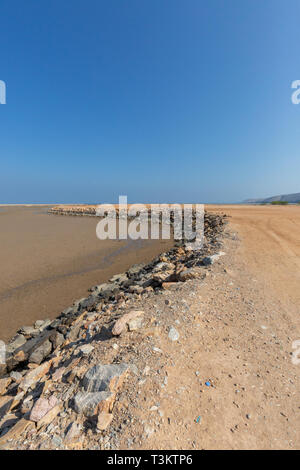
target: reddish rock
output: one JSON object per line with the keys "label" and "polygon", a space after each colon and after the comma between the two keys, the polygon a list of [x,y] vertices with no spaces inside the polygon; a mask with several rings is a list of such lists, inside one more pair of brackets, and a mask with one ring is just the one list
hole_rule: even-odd
{"label": "reddish rock", "polygon": [[61,410],[61,405],[59,404],[55,406],[50,410],[50,411],[37,422],[37,429],[40,429],[41,427],[49,425],[56,417],[59,413]]}
{"label": "reddish rock", "polygon": [[170,282],[174,280],[174,272],[172,271],[163,271],[153,275],[153,280],[158,282],[161,283],[166,282]]}
{"label": "reddish rock", "polygon": [[178,286],[178,283],[176,282],[163,282],[162,284],[162,288],[166,290],[171,289],[175,286],[179,287]]}
{"label": "reddish rock", "polygon": [[23,418],[17,422],[4,436],[0,438],[0,447],[4,444],[9,440],[16,438],[20,438],[23,433],[34,427],[34,423]]}
{"label": "reddish rock", "polygon": [[57,381],[61,379],[64,374],[65,374],[67,370],[65,367],[61,367],[59,368],[53,373],[52,378],[53,381]]}
{"label": "reddish rock", "polygon": [[49,360],[43,364],[29,371],[25,376],[19,386],[20,391],[21,390],[26,391],[36,383],[47,374],[53,361]]}
{"label": "reddish rock", "polygon": [[179,273],[177,275],[177,279],[182,282],[184,282],[191,279],[200,278],[200,277],[203,278],[207,275],[206,274],[201,268],[191,268],[189,269],[185,269]]}
{"label": "reddish rock", "polygon": [[116,322],[112,330],[112,334],[116,336],[120,335],[123,331],[127,329],[128,325],[129,322],[134,319],[141,317],[143,317],[144,313],[143,311],[134,311],[134,310],[124,315],[119,319]]}
{"label": "reddish rock", "polygon": [[100,430],[106,430],[109,426],[110,425],[112,420],[113,420],[113,413],[101,412],[98,416],[97,428]]}
{"label": "reddish rock", "polygon": [[18,363],[26,361],[27,357],[27,356],[23,350],[21,350],[13,356],[13,359]]}
{"label": "reddish rock", "polygon": [[13,410],[21,401],[24,396],[24,392],[21,392],[15,396],[6,396],[0,397],[0,418],[1,418],[11,410]]}
{"label": "reddish rock", "polygon": [[57,405],[58,401],[56,397],[52,395],[49,399],[43,398],[44,397],[39,398],[33,407],[30,414],[30,420],[36,422],[40,421],[51,409]]}
{"label": "reddish rock", "polygon": [[6,392],[7,388],[10,384],[12,380],[10,377],[8,377],[6,378],[0,379],[0,395],[2,395]]}

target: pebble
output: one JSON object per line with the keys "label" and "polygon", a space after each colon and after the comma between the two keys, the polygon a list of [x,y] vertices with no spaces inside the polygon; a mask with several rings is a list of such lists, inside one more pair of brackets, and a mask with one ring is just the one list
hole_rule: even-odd
{"label": "pebble", "polygon": [[89,344],[87,344],[80,346],[78,349],[82,354],[86,356],[90,354],[94,349],[94,347],[93,346]]}
{"label": "pebble", "polygon": [[62,445],[62,441],[61,437],[57,436],[53,436],[52,441],[53,446],[56,447],[60,447]]}
{"label": "pebble", "polygon": [[143,371],[143,375],[148,375],[150,371],[150,367],[149,366],[145,366],[144,370]]}
{"label": "pebble", "polygon": [[20,382],[22,379],[22,374],[20,372],[14,371],[10,373],[10,377],[16,382]]}
{"label": "pebble", "polygon": [[158,406],[152,406],[150,409],[150,411],[157,411],[158,410]]}
{"label": "pebble", "polygon": [[169,331],[168,338],[172,341],[176,341],[178,340],[180,335],[179,334],[177,330],[173,327],[171,327]]}

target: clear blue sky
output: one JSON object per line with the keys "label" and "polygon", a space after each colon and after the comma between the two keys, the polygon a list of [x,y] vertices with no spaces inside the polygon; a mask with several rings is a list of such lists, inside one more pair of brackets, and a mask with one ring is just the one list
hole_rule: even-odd
{"label": "clear blue sky", "polygon": [[0,203],[105,202],[117,202],[118,194],[127,194],[131,202],[233,202],[248,198],[300,191],[300,105],[291,104],[291,82],[300,78],[299,46],[300,42],[300,0],[2,0],[0,36],[1,53],[0,78],[7,84],[7,105],[0,105],[0,152],[1,160]]}

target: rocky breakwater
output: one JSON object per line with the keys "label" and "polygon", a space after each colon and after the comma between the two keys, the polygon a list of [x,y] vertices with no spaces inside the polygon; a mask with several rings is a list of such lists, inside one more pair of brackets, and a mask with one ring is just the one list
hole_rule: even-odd
{"label": "rocky breakwater", "polygon": [[134,304],[144,298],[151,299],[168,289],[192,279],[205,280],[208,268],[222,255],[220,251],[222,244],[221,238],[226,220],[225,216],[205,213],[205,241],[202,250],[188,250],[180,243],[168,252],[162,254],[148,264],[133,265],[127,272],[115,275],[106,283],[93,287],[89,296],[79,300],[60,314],[56,320],[37,321],[33,326],[24,326],[7,346],[6,363],[1,365],[0,392],[0,447],[7,448],[23,447],[26,441],[29,448],[43,448],[41,436],[47,433],[49,440],[53,430],[59,428],[59,432],[46,444],[50,447],[81,448],[91,432],[104,433],[112,421],[115,403],[123,383],[128,375],[138,374],[137,367],[131,363],[128,347],[125,362],[121,353],[120,338],[127,334],[133,335],[142,329],[151,330],[152,318],[147,318],[142,309],[134,309]]}
{"label": "rocky breakwater", "polygon": [[60,206],[55,206],[49,209],[48,213],[50,214],[63,215],[86,216],[96,216],[96,210],[97,206],[95,205],[58,205]]}

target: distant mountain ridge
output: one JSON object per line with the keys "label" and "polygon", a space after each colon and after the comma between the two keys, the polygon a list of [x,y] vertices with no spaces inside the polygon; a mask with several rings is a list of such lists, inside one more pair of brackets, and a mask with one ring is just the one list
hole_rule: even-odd
{"label": "distant mountain ridge", "polygon": [[300,201],[300,193],[293,193],[295,194],[281,195],[275,196],[267,198],[255,199],[248,199],[243,202],[250,204],[251,203],[255,204],[260,203],[270,203],[276,201],[285,201],[289,203],[299,203]]}

